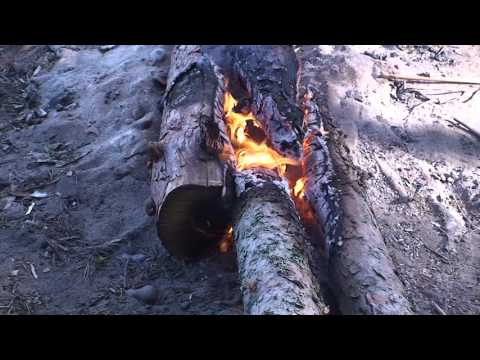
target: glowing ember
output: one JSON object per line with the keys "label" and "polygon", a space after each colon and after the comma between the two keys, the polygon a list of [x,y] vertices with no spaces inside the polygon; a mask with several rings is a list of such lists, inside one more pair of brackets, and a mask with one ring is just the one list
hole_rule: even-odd
{"label": "glowing ember", "polygon": [[265,138],[258,143],[248,134],[247,125],[249,120],[255,128],[261,129],[261,125],[251,112],[246,115],[234,112],[233,109],[237,104],[237,102],[230,93],[226,92],[225,95],[224,107],[225,115],[230,137],[235,150],[235,154],[237,162],[237,169],[240,171],[253,168],[264,168],[274,170],[281,176],[285,176],[286,165],[297,165],[298,161],[283,156],[268,146]]}
{"label": "glowing ember", "polygon": [[232,245],[233,241],[233,228],[230,226],[228,230],[219,244],[219,251],[223,253],[224,253],[228,252]]}

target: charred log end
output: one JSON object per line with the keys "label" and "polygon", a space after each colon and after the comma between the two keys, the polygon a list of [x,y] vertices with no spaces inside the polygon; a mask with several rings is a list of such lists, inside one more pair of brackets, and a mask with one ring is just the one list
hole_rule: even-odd
{"label": "charred log end", "polygon": [[173,190],[166,198],[160,210],[157,223],[158,236],[171,254],[182,259],[198,258],[221,241],[227,230],[229,222],[229,213],[225,208],[225,203],[222,198],[222,187],[206,187],[195,185],[186,185]]}

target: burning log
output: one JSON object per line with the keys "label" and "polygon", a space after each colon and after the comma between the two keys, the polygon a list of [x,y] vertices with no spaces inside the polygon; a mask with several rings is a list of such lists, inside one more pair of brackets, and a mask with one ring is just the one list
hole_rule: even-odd
{"label": "burning log", "polygon": [[[246,96],[238,101],[228,92],[225,97],[224,106],[227,129],[235,154],[235,167],[233,171],[238,199],[233,214],[233,236],[236,249],[245,311],[250,314],[325,314],[329,311],[322,297],[317,280],[311,270],[311,257],[307,235],[292,198],[293,189],[300,164],[298,158],[300,153],[298,136],[294,131],[293,123],[287,115],[295,111],[295,87],[280,99],[280,94],[285,84],[295,85],[296,57],[279,56],[289,52],[286,47],[263,47],[238,47],[233,50],[233,74],[237,76],[229,79],[229,89],[241,96],[242,92],[241,85],[247,86]],[[272,60],[278,72],[270,72],[271,63],[266,60]],[[278,82],[280,73],[284,77],[284,84]],[[264,83],[257,78],[262,73]]]}
{"label": "burning log", "polygon": [[236,176],[237,190],[240,196],[234,216],[233,227],[245,311],[249,314],[301,314],[305,315],[326,314],[329,310],[321,296],[319,286],[311,270],[305,230],[290,198],[286,182],[282,183],[278,175],[260,170],[248,170]]}
{"label": "burning log", "polygon": [[316,74],[305,70],[303,79],[309,79],[300,84],[304,92],[305,120],[304,158],[303,162],[305,178],[305,195],[315,211],[317,219],[323,226],[329,250],[329,276],[338,304],[340,312],[346,314],[412,314],[411,306],[404,295],[404,288],[394,271],[394,266],[388,252],[381,233],[377,227],[374,215],[365,198],[359,184],[359,177],[353,165],[350,152],[345,143],[343,134],[329,115],[328,108],[321,106],[321,102],[327,104],[321,82]]}
{"label": "burning log", "polygon": [[224,78],[200,46],[177,46],[172,53],[171,66],[168,76],[164,99],[164,106],[159,141],[150,145],[151,161],[151,188],[152,200],[146,203],[147,213],[156,214],[158,234],[165,246],[171,253],[180,258],[197,256],[205,249],[221,240],[229,224],[228,208],[233,203],[231,198],[233,186],[229,181],[226,164],[219,159],[223,156],[228,159],[228,139],[225,134],[223,116]]}

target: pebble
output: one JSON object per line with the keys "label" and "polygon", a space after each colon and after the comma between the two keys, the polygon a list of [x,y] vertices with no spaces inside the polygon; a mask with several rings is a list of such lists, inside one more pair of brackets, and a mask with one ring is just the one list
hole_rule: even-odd
{"label": "pebble", "polygon": [[149,112],[142,117],[138,119],[136,123],[133,126],[138,129],[143,130],[147,129],[151,127],[153,122],[153,112]]}
{"label": "pebble", "polygon": [[149,59],[152,66],[158,66],[162,64],[166,57],[166,53],[164,49],[163,48],[159,48],[151,52]]}
{"label": "pebble", "polygon": [[144,261],[146,259],[146,255],[142,254],[133,254],[135,255],[131,255],[130,260],[134,262],[140,263]]}
{"label": "pebble", "polygon": [[132,297],[139,301],[144,303],[147,304],[154,304],[156,301],[158,297],[158,290],[154,287],[150,285],[145,286],[138,289],[128,289],[126,292],[127,295]]}
{"label": "pebble", "polygon": [[158,88],[163,90],[166,87],[167,83],[168,73],[164,71],[160,71],[153,74],[152,75],[152,80],[155,86]]}
{"label": "pebble", "polygon": [[0,178],[0,191],[9,186],[10,186],[10,181],[5,178]]}
{"label": "pebble", "polygon": [[43,118],[47,116],[49,114],[46,111],[41,108],[40,108],[36,110],[35,111],[36,114],[39,118]]}
{"label": "pebble", "polygon": [[144,117],[147,112],[147,111],[144,106],[140,105],[139,104],[132,112],[132,114],[133,120],[137,120],[142,118],[143,117]]}
{"label": "pebble", "polygon": [[104,45],[99,48],[99,50],[103,53],[107,52],[115,48],[118,45]]}
{"label": "pebble", "polygon": [[122,259],[127,260],[138,263],[145,261],[146,257],[146,255],[138,253],[139,254],[131,254],[123,253],[121,256]]}
{"label": "pebble", "polygon": [[46,248],[50,245],[49,244],[48,242],[44,240],[44,241],[41,242],[39,248],[40,246],[41,251],[42,250],[48,249]]}
{"label": "pebble", "polygon": [[24,206],[18,202],[14,202],[9,205],[10,206],[5,205],[5,207],[3,210],[3,215],[5,216],[6,220],[14,220],[18,219],[23,218],[25,210]]}

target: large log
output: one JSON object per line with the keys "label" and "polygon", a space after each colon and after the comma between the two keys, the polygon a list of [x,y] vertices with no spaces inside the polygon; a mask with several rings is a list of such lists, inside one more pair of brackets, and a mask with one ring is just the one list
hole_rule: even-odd
{"label": "large log", "polygon": [[299,84],[299,92],[303,101],[305,113],[304,125],[305,131],[303,168],[306,179],[305,196],[311,204],[318,220],[323,227],[329,252],[329,275],[331,286],[337,300],[339,311],[344,314],[412,314],[412,309],[404,294],[403,285],[396,274],[382,235],[376,223],[374,214],[368,203],[363,190],[359,184],[360,177],[353,163],[350,152],[345,143],[345,136],[329,113],[327,105],[327,85],[315,68],[305,67],[302,71]]}
{"label": "large log", "polygon": [[221,240],[229,222],[227,209],[232,203],[230,196],[233,188],[229,181],[226,164],[220,160],[219,153],[228,152],[229,147],[223,117],[224,80],[218,69],[204,52],[200,46],[177,46],[173,51],[164,99],[164,107],[158,143],[151,144],[152,167],[151,180],[152,201],[147,205],[151,214],[156,214],[158,235],[168,250],[177,257],[183,258],[197,256],[205,249]]}
{"label": "large log", "polygon": [[287,182],[281,182],[277,175],[264,170],[248,170],[236,175],[237,190],[239,198],[233,218],[234,239],[237,255],[245,312],[254,315],[274,314],[279,315],[290,315],[294,314],[307,315],[327,314],[329,310],[322,297],[317,280],[312,273],[307,239],[303,225],[288,194]]}

